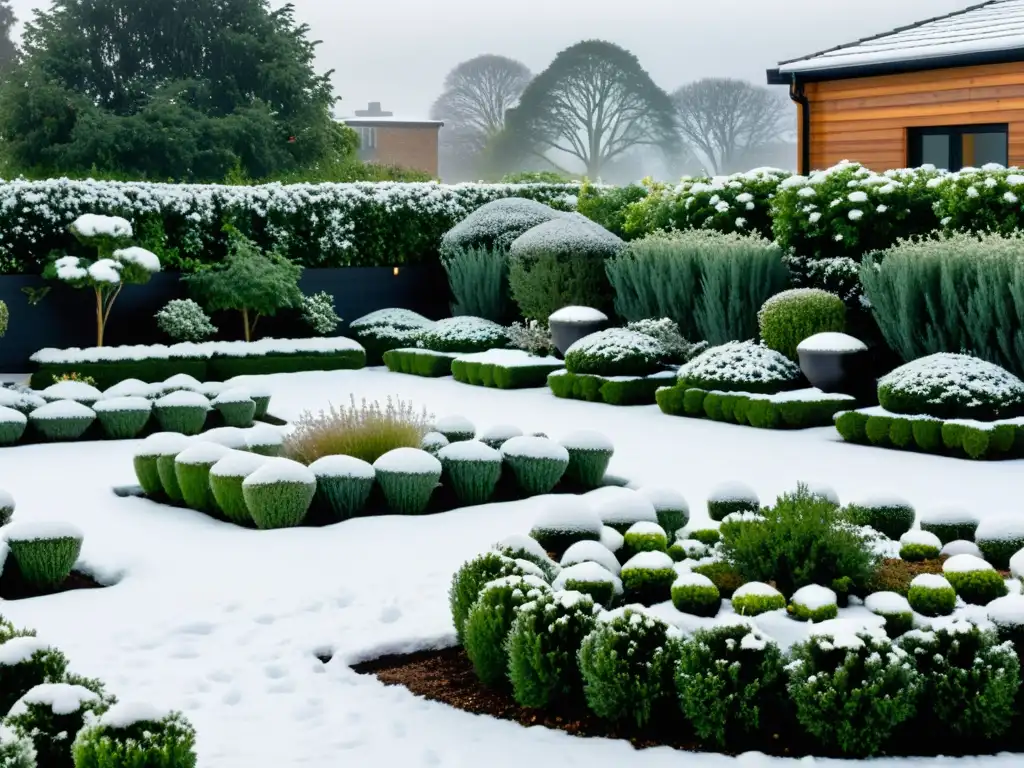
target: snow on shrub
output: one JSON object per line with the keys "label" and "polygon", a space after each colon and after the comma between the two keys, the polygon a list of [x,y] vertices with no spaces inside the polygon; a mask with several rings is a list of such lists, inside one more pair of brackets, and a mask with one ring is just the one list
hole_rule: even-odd
{"label": "snow on shrub", "polygon": [[709,495],[707,502],[708,515],[712,520],[720,522],[727,516],[734,513],[751,512],[757,513],[760,509],[760,499],[756,492],[747,485],[740,483],[725,483],[714,488]]}
{"label": "snow on shrub", "polygon": [[710,548],[702,542],[695,539],[678,539],[678,538],[670,544],[667,551],[674,561],[679,562],[689,559],[696,560],[700,560],[708,555]]}
{"label": "snow on shrub", "polygon": [[922,699],[927,705],[920,708],[922,723],[928,730],[937,727],[965,739],[992,739],[1003,735],[1010,727],[1015,714],[1014,703],[1020,683],[1020,663],[1011,643],[1001,643],[995,629],[982,629],[968,621],[956,620],[928,631],[910,630],[899,639],[899,645],[913,660],[923,682]]}
{"label": "snow on shrub", "polygon": [[658,319],[648,318],[627,323],[625,329],[651,337],[661,345],[663,352],[661,361],[668,365],[679,365],[686,362],[707,347],[707,342],[692,343],[683,336],[677,322],[667,317]]}
{"label": "snow on shrub", "polygon": [[358,515],[364,510],[369,499],[375,480],[376,473],[372,465],[356,457],[341,455],[330,455],[321,458],[309,465],[309,469],[316,477],[316,489],[315,502],[318,508],[327,511],[332,522],[339,522]]}
{"label": "snow on shrub", "polygon": [[656,713],[667,709],[674,694],[673,678],[675,659],[671,644],[679,637],[679,632],[639,606],[631,605],[599,616],[595,628],[584,638],[579,654],[580,671],[584,682],[584,691],[589,708],[601,718],[613,721],[631,721],[641,729],[650,722]]}
{"label": "snow on shrub", "polygon": [[495,551],[488,551],[464,563],[453,576],[449,591],[449,606],[458,641],[462,643],[465,622],[484,585],[496,579],[514,575],[525,576],[526,575],[512,558],[503,555]]}
{"label": "snow on shrub", "polygon": [[35,636],[16,636],[5,641],[0,647],[0,707],[5,713],[9,711],[15,702],[37,685],[48,683],[57,683],[63,681],[67,668],[67,660],[61,652]]}
{"label": "snow on shrub", "polygon": [[630,555],[642,552],[667,552],[668,544],[668,538],[663,528],[657,523],[642,521],[633,524],[624,535],[624,543],[626,551]]}
{"label": "snow on shrub", "polygon": [[486,503],[492,499],[502,472],[502,457],[500,452],[479,441],[468,440],[453,443],[441,449],[437,455],[441,462],[446,483],[450,485],[460,503],[466,506],[472,506]]}
{"label": "snow on shrub", "polygon": [[915,612],[928,617],[947,616],[953,613],[956,606],[956,592],[948,580],[941,575],[924,573],[916,576],[912,579],[908,590],[907,598],[910,605]]}
{"label": "snow on shrub", "polygon": [[972,541],[958,539],[950,542],[944,545],[940,553],[940,557],[943,556],[950,557],[961,554],[968,554],[979,558],[983,557],[980,548]]}
{"label": "snow on shrub", "polygon": [[159,385],[160,390],[165,394],[169,394],[178,391],[200,392],[204,384],[191,375],[183,373],[179,373],[171,376]]}
{"label": "snow on shrub", "polygon": [[176,456],[174,460],[174,471],[184,503],[192,509],[213,515],[219,511],[211,489],[209,477],[212,466],[231,453],[231,449],[217,443],[204,441],[197,441]]}
{"label": "snow on shrub", "polygon": [[865,607],[874,614],[883,618],[887,635],[891,638],[896,638],[913,628],[913,611],[907,598],[895,592],[883,591],[870,594],[865,600]]}
{"label": "snow on shrub", "polygon": [[27,416],[31,411],[46,404],[46,400],[34,392],[26,389],[18,389],[8,388],[0,386],[0,406],[7,407],[19,411]]}
{"label": "snow on shrub", "polygon": [[426,452],[418,449],[405,447],[393,449],[384,454],[373,463],[376,480],[382,491],[390,509],[397,514],[421,514],[425,512],[442,474],[442,464],[437,458]]}
{"label": "snow on shrub", "polygon": [[871,497],[848,505],[843,512],[853,524],[872,528],[890,539],[897,540],[912,528],[916,514],[913,506],[903,499],[888,497]]}
{"label": "snow on shrub", "polygon": [[147,383],[135,378],[129,378],[121,381],[104,390],[103,395],[103,399],[112,399],[126,397],[140,397],[149,398],[155,385],[150,383]]}
{"label": "snow on shrub", "polygon": [[1024,659],[1024,596],[1017,594],[1011,594],[992,601],[986,607],[986,617],[991,621],[997,632],[1001,641],[1012,643],[1017,652],[1019,661]]}
{"label": "snow on shrub", "polygon": [[577,656],[583,640],[594,628],[596,615],[602,610],[589,595],[571,590],[541,594],[518,608],[507,639],[508,659],[508,672],[514,698],[522,707],[545,708],[562,703],[574,703],[582,698],[583,687]]}
{"label": "snow on shrub", "polygon": [[674,489],[654,486],[643,486],[637,490],[650,501],[655,509],[658,524],[663,528],[670,539],[674,539],[677,533],[686,526],[690,518],[689,504],[683,495]]}
{"label": "snow on shrub", "polygon": [[658,523],[658,516],[654,505],[648,496],[629,488],[607,487],[594,492],[591,496],[595,503],[594,508],[602,523],[624,535],[631,526],[638,522]]}
{"label": "snow on shrub", "polygon": [[845,329],[846,306],[839,296],[817,288],[797,288],[784,291],[773,296],[763,303],[758,313],[758,321],[761,337],[767,347],[780,353],[792,360],[798,360],[797,347],[802,341],[818,333],[842,333]]}
{"label": "snow on shrub", "polygon": [[750,341],[730,341],[702,352],[679,369],[678,376],[679,383],[684,387],[708,390],[771,394],[797,387],[802,377],[798,366],[780,353]]}
{"label": "snow on shrub", "polygon": [[507,681],[509,662],[506,640],[515,618],[516,608],[551,592],[550,586],[538,577],[513,575],[492,580],[483,586],[466,619],[463,629],[463,645],[478,677],[484,685],[494,688],[502,687]]}
{"label": "snow on shrub", "polygon": [[149,422],[152,410],[152,402],[144,397],[137,396],[111,397],[106,396],[92,407],[106,436],[112,439],[134,439],[143,431]]}
{"label": "snow on shrub", "polygon": [[37,755],[32,740],[26,736],[20,735],[12,729],[5,725],[0,725],[0,766],[7,768],[38,768]]}
{"label": "snow on shrub", "polygon": [[187,435],[195,435],[199,433],[205,424],[210,407],[210,401],[205,397],[197,392],[182,388],[171,392],[159,398],[154,404],[154,415],[162,431],[177,432]]}
{"label": "snow on shrub", "polygon": [[879,380],[878,391],[879,402],[884,409],[893,413],[911,415],[927,415],[943,419],[968,419],[991,420],[1015,416],[1024,411],[1024,382],[1001,367],[967,355],[946,353],[938,353],[912,361],[898,368]]}
{"label": "snow on shrub", "polygon": [[995,599],[1006,595],[1008,590],[1004,579],[989,563],[978,557],[968,554],[960,554],[948,558],[943,564],[943,574],[963,601],[970,604],[986,605]]}
{"label": "snow on shrub", "polygon": [[1024,517],[1018,514],[1005,514],[983,518],[975,531],[975,542],[981,550],[986,560],[996,568],[1004,570],[1009,567],[1010,560],[1013,555],[1024,548]]}
{"label": "snow on shrub", "polygon": [[443,433],[432,431],[423,436],[420,446],[421,449],[435,456],[439,453],[441,449],[449,445],[451,443]]}
{"label": "snow on shrub", "polygon": [[546,500],[541,512],[530,531],[530,536],[536,540],[545,551],[560,556],[575,543],[586,540],[599,541],[603,522],[584,500],[573,496],[560,496]]}
{"label": "snow on shrub", "polygon": [[544,578],[549,582],[557,576],[561,569],[560,565],[550,558],[547,553],[537,540],[526,534],[511,534],[494,545],[493,550],[515,561],[524,560],[537,566],[544,574]]}
{"label": "snow on shrub", "polygon": [[508,440],[514,437],[518,437],[523,435],[523,431],[517,427],[510,425],[495,425],[482,431],[477,439],[493,448],[498,449]]}
{"label": "snow on shrub", "polygon": [[[17,734],[31,740],[37,755],[38,764],[50,768],[74,768],[70,745],[88,720],[105,712],[111,704],[110,697],[102,697],[85,686],[62,683],[43,683],[32,688],[13,705],[5,721]],[[0,765],[10,768],[1,758]]]}
{"label": "snow on shrub", "polygon": [[733,594],[731,600],[733,608],[738,615],[745,616],[756,616],[770,611],[781,610],[786,607],[785,597],[775,588],[767,584],[759,582],[748,582],[739,587]]}
{"label": "snow on shrub", "polygon": [[143,703],[119,702],[98,718],[80,731],[72,746],[75,768],[106,768],[110,766],[152,766],[162,768],[195,768],[197,764],[195,749],[195,730],[180,712],[172,712]]}
{"label": "snow on shrub", "polygon": [[566,479],[585,488],[595,488],[600,486],[614,452],[614,447],[610,439],[600,433],[592,431],[581,431],[570,434],[560,441],[561,445],[566,448],[569,454],[569,464],[565,473]]}
{"label": "snow on shrub", "polygon": [[242,487],[243,481],[266,463],[269,457],[241,450],[231,450],[211,466],[208,475],[209,487],[218,510],[230,521],[239,525],[252,526],[254,522],[247,506]]}
{"label": "snow on shrub", "polygon": [[3,529],[3,536],[23,579],[34,587],[45,589],[58,586],[68,577],[81,551],[83,533],[76,527],[67,523],[51,521],[23,521],[11,523]]}
{"label": "snow on shrub", "polygon": [[76,440],[82,437],[96,419],[96,413],[86,405],[70,400],[59,400],[35,409],[29,414],[29,421],[36,432],[49,441],[61,441]]}
{"label": "snow on shrub", "polygon": [[681,642],[675,676],[675,680],[682,711],[700,738],[711,741],[721,748],[741,742],[758,733],[762,724],[762,713],[770,712],[783,704],[785,692],[785,677],[783,656],[777,643],[746,623],[735,622],[699,632]]}
{"label": "snow on shrub", "polygon": [[838,614],[838,602],[836,593],[832,590],[818,585],[807,585],[798,590],[791,597],[787,610],[790,616],[799,621],[809,621],[817,623],[837,618]]}
{"label": "snow on shrub", "polygon": [[218,394],[212,401],[212,405],[221,415],[226,425],[241,428],[247,428],[252,426],[256,410],[256,402],[251,396],[248,390],[241,388],[229,388]]}
{"label": "snow on shrub", "polygon": [[213,335],[217,330],[206,313],[198,303],[191,299],[175,299],[168,302],[155,316],[158,328],[176,341],[185,342],[201,342]]}
{"label": "snow on shrub", "polygon": [[614,553],[618,553],[622,551],[624,547],[624,536],[613,528],[602,524],[600,539],[600,543]]}
{"label": "snow on shrub", "polygon": [[936,535],[920,529],[906,531],[900,538],[900,556],[903,560],[911,562],[934,559],[938,557],[942,547],[942,543]]}
{"label": "snow on shrub", "polygon": [[418,346],[437,352],[454,353],[475,353],[508,346],[508,338],[506,329],[493,321],[478,317],[468,316],[460,316],[440,320],[424,331],[418,340]]}
{"label": "snow on shrub", "polygon": [[435,421],[432,427],[432,431],[443,435],[449,443],[464,441],[473,440],[476,433],[476,427],[470,420],[462,416],[456,415],[450,415],[439,419]]}
{"label": "snow on shrub", "polygon": [[504,462],[511,470],[520,489],[528,495],[539,495],[549,493],[561,480],[569,464],[569,453],[564,447],[547,438],[532,436],[522,436],[509,439],[502,445],[501,452]]}
{"label": "snow on shrub", "polygon": [[527,231],[538,225],[564,215],[564,213],[534,200],[516,197],[508,197],[485,203],[473,211],[442,236],[440,249],[442,261],[448,261],[459,251],[469,248],[485,248],[507,252],[514,240]]}
{"label": "snow on shrub", "polygon": [[919,519],[921,529],[936,535],[944,544],[956,540],[974,541],[979,522],[978,516],[968,510],[956,507],[941,507],[922,512]]}
{"label": "snow on shrub", "polygon": [[10,522],[16,508],[16,504],[12,495],[7,491],[0,489],[0,527],[5,526]]}
{"label": "snow on shrub", "polygon": [[670,595],[673,606],[679,611],[701,617],[713,617],[717,615],[721,605],[721,597],[718,589],[708,577],[695,573],[685,573],[677,576],[670,587]]}
{"label": "snow on shrub", "polygon": [[0,446],[7,445],[11,445],[19,441],[23,436],[27,426],[28,420],[27,416],[22,412],[0,404]]}
{"label": "snow on shrub", "polygon": [[103,393],[95,387],[81,381],[67,379],[56,383],[42,390],[39,394],[49,403],[65,400],[77,402],[90,407],[104,397]]}
{"label": "snow on shrub", "polygon": [[593,562],[599,564],[615,575],[620,574],[621,566],[614,553],[599,541],[591,540],[578,541],[567,548],[561,558],[559,564],[563,569],[584,562]]}
{"label": "snow on shrub", "polygon": [[299,526],[305,518],[316,491],[316,477],[308,468],[297,462],[282,458],[272,458],[243,480],[242,487],[244,501],[257,528],[270,529]]}
{"label": "snow on shrub", "polygon": [[643,334],[621,328],[612,328],[591,334],[573,343],[567,350],[565,356],[566,369],[573,374],[581,375],[585,374],[601,376],[645,376],[657,371],[664,350],[656,340]]}
{"label": "snow on shrub", "polygon": [[915,714],[923,682],[905,651],[891,643],[884,635],[867,632],[853,634],[844,630],[831,630],[824,626],[812,626],[810,639],[793,647],[791,654],[793,661],[787,665],[789,694],[801,726],[824,747],[851,756],[870,756],[878,752],[892,733]]}
{"label": "snow on shrub", "polygon": [[665,552],[655,551],[637,553],[624,563],[619,574],[625,591],[625,600],[629,602],[649,606],[669,600],[671,596],[671,587],[677,576],[672,559]]}
{"label": "snow on shrub", "polygon": [[712,547],[719,543],[721,539],[721,533],[719,528],[710,526],[706,527],[699,527],[689,526],[682,532],[677,534],[678,537],[684,534],[687,539],[691,539],[699,542],[708,547]]}
{"label": "snow on shrub", "polygon": [[251,452],[272,457],[279,456],[283,448],[284,436],[280,430],[267,424],[258,424],[246,431],[246,446]]}
{"label": "snow on shrub", "polygon": [[380,364],[384,352],[394,349],[414,347],[428,328],[433,326],[434,322],[419,314],[407,309],[381,309],[362,317],[350,323],[349,330],[367,351],[367,365]]}
{"label": "snow on shrub", "polygon": [[134,455],[134,466],[137,479],[147,495],[157,495],[163,491],[172,501],[182,501],[174,469],[174,457],[191,444],[190,438],[177,432],[158,432],[147,437],[137,448]]}
{"label": "snow on shrub", "polygon": [[588,560],[564,567],[555,578],[552,585],[555,590],[575,591],[588,595],[597,603],[607,609],[622,596],[624,590],[621,579],[610,570],[594,560]]}
{"label": "snow on shrub", "polygon": [[322,291],[311,295],[304,295],[301,310],[301,315],[304,322],[312,329],[313,333],[319,336],[328,336],[334,332],[341,321],[335,310],[335,300],[331,294]]}

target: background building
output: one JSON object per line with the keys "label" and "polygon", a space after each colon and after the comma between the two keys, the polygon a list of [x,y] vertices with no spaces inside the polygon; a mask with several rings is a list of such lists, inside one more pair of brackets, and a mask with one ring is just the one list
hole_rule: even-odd
{"label": "background building", "polygon": [[443,121],[422,119],[405,119],[394,116],[392,112],[381,110],[381,102],[371,102],[366,110],[356,110],[354,117],[344,117],[339,119],[360,133],[360,160],[424,171],[434,176],[438,176],[438,140]]}

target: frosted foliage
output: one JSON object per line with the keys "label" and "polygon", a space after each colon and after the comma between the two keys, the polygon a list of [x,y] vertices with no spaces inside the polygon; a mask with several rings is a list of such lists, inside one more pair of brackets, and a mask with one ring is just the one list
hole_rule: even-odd
{"label": "frosted foliage", "polygon": [[565,215],[548,206],[530,199],[512,197],[496,200],[481,206],[464,218],[442,237],[441,246],[443,251],[448,252],[456,248],[482,245],[493,245],[506,251],[518,236],[538,225]]}
{"label": "frosted foliage", "polygon": [[622,566],[622,570],[672,570],[674,566],[674,562],[669,555],[663,552],[655,551],[648,551],[638,553],[632,557]]}
{"label": "frosted foliage", "polygon": [[437,322],[428,329],[431,342],[438,342],[444,344],[493,344],[500,346],[496,341],[505,338],[504,328],[494,322],[483,318],[470,316],[459,316],[441,320]]}
{"label": "frosted foliage", "polygon": [[197,441],[176,456],[175,462],[184,465],[191,465],[214,464],[229,454],[231,449],[217,443],[201,441]]}
{"label": "frosted foliage", "polygon": [[12,522],[2,528],[3,537],[4,541],[28,541],[66,538],[83,539],[83,533],[78,527],[68,522],[40,520],[23,520]]}
{"label": "frosted foliage", "polygon": [[269,457],[245,451],[235,450],[230,452],[213,464],[210,471],[210,476],[227,477],[247,477],[269,461]]}
{"label": "frosted foliage", "polygon": [[615,255],[625,247],[625,243],[617,236],[600,226],[579,215],[566,215],[535,226],[521,235],[512,242],[510,251],[513,257],[523,256],[527,257],[547,253],[567,254],[600,258]]}
{"label": "frosted foliage", "polygon": [[495,544],[493,549],[498,552],[506,550],[520,551],[528,553],[533,557],[545,562],[550,559],[547,553],[541,545],[531,536],[524,534],[512,534],[507,536]]}
{"label": "frosted foliage", "polygon": [[33,419],[52,419],[56,420],[67,419],[85,419],[94,417],[94,413],[91,408],[72,400],[60,400],[34,409],[31,414]]}
{"label": "frosted foliage", "polygon": [[460,432],[465,433],[475,433],[475,427],[473,423],[465,417],[457,415],[449,415],[436,420],[433,426],[433,431],[444,433]]}
{"label": "frosted foliage", "polygon": [[952,589],[951,583],[942,576],[935,574],[930,574],[929,573],[916,575],[909,586],[914,587],[922,587],[920,588],[939,590]]}
{"label": "frosted foliage", "polygon": [[940,404],[956,399],[969,407],[994,402],[1004,405],[1024,403],[1024,382],[1000,366],[967,355],[946,353],[937,353],[908,363],[898,368],[879,380],[879,387],[889,387],[911,396],[926,398],[926,402]]}
{"label": "frosted foliage", "polygon": [[432,326],[435,322],[413,311],[399,308],[388,308],[374,311],[355,320],[350,323],[350,328],[355,331],[376,327],[389,327],[397,329],[420,329]]}
{"label": "frosted foliage", "polygon": [[681,574],[678,576],[673,584],[673,589],[676,587],[691,587],[714,588],[715,586],[711,579],[702,574],[689,572]]}
{"label": "frosted foliage", "polygon": [[160,272],[161,266],[159,259],[155,254],[148,250],[137,246],[131,246],[129,247],[120,249],[113,251],[113,258],[117,261],[134,265],[139,267],[145,271],[151,273]]}
{"label": "frosted foliage", "polygon": [[604,434],[594,431],[580,431],[569,434],[560,441],[563,446],[569,449],[588,451],[604,451],[611,452],[614,447],[612,441]]}
{"label": "frosted foliage", "polygon": [[596,562],[588,561],[564,568],[553,581],[552,586],[555,591],[565,590],[571,582],[588,583],[594,584],[607,583],[613,584],[615,594],[622,594],[622,585],[617,576]]}
{"label": "frosted foliage", "polygon": [[489,462],[490,463],[500,463],[502,459],[501,453],[482,442],[474,440],[460,441],[444,447],[438,452],[438,458],[443,460]]}
{"label": "frosted foliage", "polygon": [[330,455],[320,458],[309,465],[309,469],[318,477],[344,477],[372,479],[376,476],[372,465],[365,461],[352,456],[342,455]]}
{"label": "frosted foliage", "polygon": [[656,511],[667,511],[676,510],[688,512],[689,508],[688,502],[680,492],[672,488],[656,486],[643,486],[636,491],[646,497],[653,505]]}
{"label": "frosted foliage", "polygon": [[749,596],[772,597],[778,597],[782,595],[777,589],[767,584],[760,582],[749,582],[739,587],[734,593],[733,598],[740,598]]}
{"label": "frosted foliage", "polygon": [[185,390],[178,390],[162,397],[155,402],[155,407],[200,407],[205,409],[209,409],[210,403],[206,397],[196,392]]}
{"label": "frosted foliage", "polygon": [[192,442],[190,438],[180,433],[168,432],[157,432],[145,438],[135,451],[135,456],[141,457],[146,456],[174,455],[184,450]]}
{"label": "frosted foliage", "polygon": [[25,424],[27,421],[27,417],[21,412],[12,408],[0,404],[0,423],[9,424]]}
{"label": "frosted foliage", "polygon": [[613,328],[591,334],[573,343],[566,351],[566,356],[575,353],[583,353],[590,357],[613,362],[633,358],[639,355],[658,357],[663,351],[660,344],[649,336],[620,328]]}
{"label": "frosted foliage", "polygon": [[596,562],[613,574],[617,575],[620,571],[620,565],[614,554],[606,547],[598,541],[585,540],[574,543],[566,550],[561,559],[560,564],[564,569],[583,562]]}
{"label": "frosted foliage", "polygon": [[793,381],[799,377],[800,371],[797,365],[780,353],[750,341],[732,341],[719,346],[713,347],[698,355],[679,369],[678,375],[681,380],[694,380],[725,382],[740,384],[746,383],[783,385]]}
{"label": "frosted foliage", "polygon": [[29,359],[38,364],[71,365],[82,363],[157,360],[171,360],[179,358],[200,359],[209,359],[215,355],[227,357],[260,357],[273,354],[326,354],[364,349],[359,343],[351,339],[342,337],[283,339],[264,338],[255,341],[184,343],[169,345],[146,345],[56,349],[47,347],[33,354]]}
{"label": "frosted foliage", "polygon": [[979,522],[977,515],[970,511],[959,507],[938,507],[923,511],[920,516],[921,523],[936,524],[968,524],[972,523],[976,524]]}
{"label": "frosted foliage", "polygon": [[557,461],[568,462],[569,456],[567,449],[550,439],[536,436],[519,436],[510,439],[501,446],[502,455],[552,460]]}
{"label": "frosted foliage", "polygon": [[309,486],[316,486],[316,477],[311,470],[298,462],[283,458],[269,458],[260,467],[243,481],[243,487],[250,487],[262,485],[285,484],[297,484]]}
{"label": "frosted foliage", "polygon": [[172,338],[181,341],[198,342],[214,334],[218,330],[211,322],[209,317],[199,304],[191,299],[175,299],[168,302],[155,316],[159,329]]}
{"label": "frosted foliage", "polygon": [[152,402],[144,397],[113,397],[105,396],[106,399],[101,400],[92,406],[94,411],[99,412],[119,412],[136,411],[143,412],[151,410],[152,406]]}
{"label": "frosted foliage", "polygon": [[755,506],[759,506],[760,500],[756,492],[751,488],[744,484],[736,482],[719,484],[709,493],[708,501],[717,502],[748,502]]}

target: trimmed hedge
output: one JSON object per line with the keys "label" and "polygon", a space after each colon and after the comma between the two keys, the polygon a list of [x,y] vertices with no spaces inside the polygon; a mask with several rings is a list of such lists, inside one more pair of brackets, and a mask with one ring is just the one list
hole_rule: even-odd
{"label": "trimmed hedge", "polygon": [[389,371],[431,378],[437,378],[452,375],[453,354],[437,352],[421,349],[404,348],[385,351],[383,355],[383,360]]}
{"label": "trimmed hedge", "polygon": [[[457,381],[465,384],[503,389],[533,388],[545,386],[548,376],[552,373],[563,368],[561,361],[541,362],[531,365],[504,366],[499,363],[467,358],[457,358],[451,361],[450,372]],[[538,358],[539,362],[545,358]]]}
{"label": "trimmed hedge", "polygon": [[792,394],[762,395],[739,392],[713,392],[678,384],[656,390],[656,401],[663,413],[676,416],[688,416],[769,429],[797,429],[828,426],[833,423],[835,415],[854,402],[852,397],[840,394],[822,395],[820,399],[802,400],[794,398]]}
{"label": "trimmed hedge", "polygon": [[873,409],[846,411],[836,414],[835,427],[845,441],[903,450],[912,450],[978,460],[1016,458],[1024,457],[1024,419],[991,422],[979,427],[979,422],[947,421],[925,416],[904,416]]}
{"label": "trimmed hedge", "polygon": [[649,405],[656,403],[656,393],[670,377],[658,374],[649,377],[626,379],[610,379],[600,376],[585,374],[573,374],[566,371],[558,371],[548,376],[547,382],[554,395],[559,398],[583,400],[590,402],[603,402],[610,405]]}

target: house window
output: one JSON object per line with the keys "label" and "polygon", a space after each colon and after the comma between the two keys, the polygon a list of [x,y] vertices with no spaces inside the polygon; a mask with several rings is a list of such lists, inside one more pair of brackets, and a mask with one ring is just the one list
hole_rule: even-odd
{"label": "house window", "polygon": [[949,126],[908,129],[908,143],[910,166],[915,167],[929,164],[945,170],[956,171],[966,167],[980,167],[991,162],[1008,167],[1008,124],[992,124],[986,125]]}
{"label": "house window", "polygon": [[377,145],[377,136],[375,127],[358,127],[358,131],[360,138],[360,145],[361,149],[376,149]]}

